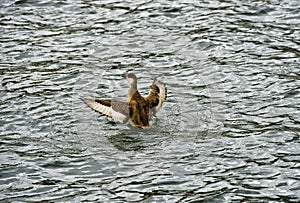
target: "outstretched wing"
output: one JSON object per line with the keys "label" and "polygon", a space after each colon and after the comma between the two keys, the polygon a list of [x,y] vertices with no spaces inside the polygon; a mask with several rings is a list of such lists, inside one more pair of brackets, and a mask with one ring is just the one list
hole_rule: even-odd
{"label": "outstretched wing", "polygon": [[89,107],[98,112],[102,114],[115,119],[121,122],[126,122],[129,118],[129,106],[127,102],[125,102],[114,100],[95,100],[83,98],[81,98]]}
{"label": "outstretched wing", "polygon": [[167,89],[165,85],[156,80],[154,80],[153,83],[153,85],[157,86],[159,88],[159,92],[158,94],[159,100],[158,104],[153,107],[152,110],[155,115],[158,112],[162,106],[163,102],[166,100],[167,96]]}

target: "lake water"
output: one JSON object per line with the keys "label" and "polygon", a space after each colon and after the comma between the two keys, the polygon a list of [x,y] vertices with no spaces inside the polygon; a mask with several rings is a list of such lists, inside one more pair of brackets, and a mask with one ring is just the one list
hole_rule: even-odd
{"label": "lake water", "polygon": [[[101,1],[0,0],[0,107],[1,111],[0,130],[0,202],[229,202],[300,202],[300,38],[300,0],[236,1],[219,0],[205,1],[186,0],[182,1],[155,0],[129,1],[119,1],[115,0]],[[79,98],[116,98],[125,101],[129,84],[121,75],[129,72],[136,73],[139,79],[139,89],[142,94],[147,94],[151,82],[155,78],[166,84],[169,96],[149,129],[136,129],[127,124],[117,123],[89,109]]]}

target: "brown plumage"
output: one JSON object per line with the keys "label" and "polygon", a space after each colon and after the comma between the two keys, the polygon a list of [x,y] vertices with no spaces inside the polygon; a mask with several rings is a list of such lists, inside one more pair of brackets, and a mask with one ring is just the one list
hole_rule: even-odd
{"label": "brown plumage", "polygon": [[107,116],[115,119],[121,122],[125,122],[130,119],[132,125],[143,128],[149,128],[149,121],[151,118],[152,114],[156,114],[158,112],[166,98],[167,92],[165,85],[161,83],[154,79],[152,86],[151,84],[149,94],[145,97],[141,96],[137,89],[137,77],[131,73],[126,75],[126,79],[130,82],[130,87],[128,91],[128,95],[127,102],[124,102],[116,100],[102,100],[82,99],[87,105],[96,111],[101,113]]}

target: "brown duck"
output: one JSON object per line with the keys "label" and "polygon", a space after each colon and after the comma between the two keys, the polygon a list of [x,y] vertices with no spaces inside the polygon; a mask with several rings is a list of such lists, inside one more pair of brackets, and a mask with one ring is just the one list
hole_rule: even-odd
{"label": "brown duck", "polygon": [[139,91],[137,89],[137,78],[135,74],[130,73],[124,77],[130,82],[130,87],[128,91],[128,97],[127,102],[120,101],[116,100],[95,100],[83,98],[82,99],[89,107],[98,112],[121,122],[125,122],[130,119],[132,125],[142,128],[149,128],[149,121],[151,118],[152,114],[156,114],[162,106],[162,104],[165,100],[167,95],[167,90],[164,84],[161,83],[156,80],[153,81],[152,85],[150,85],[150,90],[148,95],[144,97],[140,95]]}

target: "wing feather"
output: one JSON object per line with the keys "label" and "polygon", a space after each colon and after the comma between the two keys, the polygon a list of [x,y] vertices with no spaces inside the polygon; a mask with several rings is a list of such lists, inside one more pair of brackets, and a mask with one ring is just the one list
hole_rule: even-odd
{"label": "wing feather", "polygon": [[156,80],[154,80],[153,83],[153,85],[156,85],[159,89],[159,103],[154,107],[153,108],[153,112],[154,114],[158,112],[162,106],[163,102],[166,100],[167,96],[167,89],[165,85]]}
{"label": "wing feather", "polygon": [[98,112],[109,117],[119,121],[121,122],[125,122],[128,120],[129,116],[129,107],[127,102],[125,102],[114,100],[95,100],[83,98],[82,99],[89,107]]}

